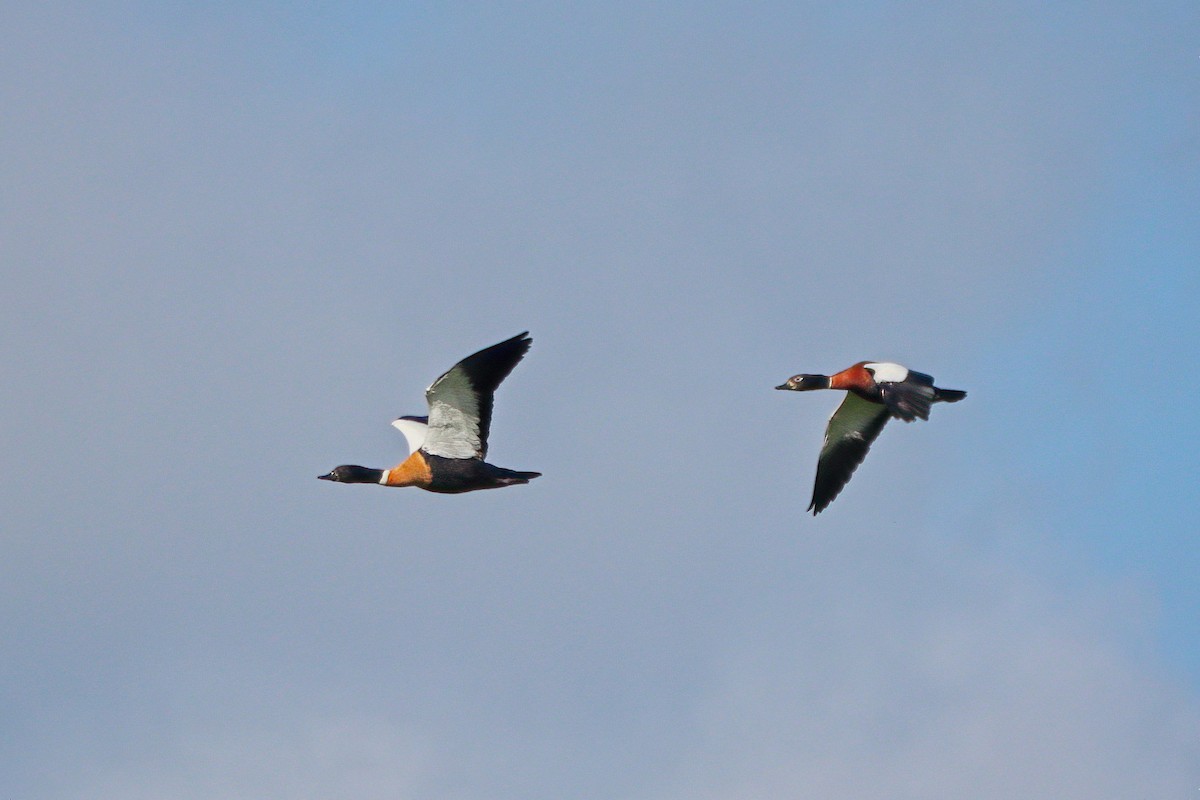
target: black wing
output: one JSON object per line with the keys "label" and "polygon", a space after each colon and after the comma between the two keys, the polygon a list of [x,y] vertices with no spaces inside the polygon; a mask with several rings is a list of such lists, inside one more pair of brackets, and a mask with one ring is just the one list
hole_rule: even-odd
{"label": "black wing", "polygon": [[423,448],[428,453],[449,458],[483,458],[487,452],[487,441],[492,413],[494,391],[530,348],[531,340],[525,332],[510,339],[482,350],[464,359],[437,379],[426,392],[429,408],[428,429]]}
{"label": "black wing", "polygon": [[893,416],[908,422],[918,418],[928,420],[931,406],[935,399],[934,379],[929,375],[909,370],[904,382],[877,382],[884,402]]}
{"label": "black wing", "polygon": [[849,391],[844,400],[829,420],[818,464],[812,500],[808,509],[815,515],[824,510],[842,490],[867,453],[889,418],[889,406],[868,401]]}

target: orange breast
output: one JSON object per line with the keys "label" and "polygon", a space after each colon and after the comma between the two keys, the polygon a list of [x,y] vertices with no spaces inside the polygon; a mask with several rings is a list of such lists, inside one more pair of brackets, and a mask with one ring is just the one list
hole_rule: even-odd
{"label": "orange breast", "polygon": [[428,464],[420,450],[416,450],[407,459],[394,467],[389,471],[385,485],[402,487],[409,486],[428,487],[432,481],[432,473]]}
{"label": "orange breast", "polygon": [[868,362],[861,362],[830,377],[830,389],[848,390],[859,389],[867,392],[873,387],[874,381],[871,375],[863,365]]}

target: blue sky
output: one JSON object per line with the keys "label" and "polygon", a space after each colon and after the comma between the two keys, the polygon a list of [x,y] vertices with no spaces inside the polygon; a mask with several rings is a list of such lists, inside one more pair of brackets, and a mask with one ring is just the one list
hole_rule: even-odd
{"label": "blue sky", "polygon": [[[1181,797],[1200,786],[1200,656],[1195,434],[1190,420],[1200,211],[1200,14],[1189,4],[938,5],[860,4],[850,11],[794,4],[419,6],[8,4],[0,14],[0,250],[6,270],[0,330],[4,534],[0,554],[0,790],[22,798],[513,797]],[[528,328],[534,348],[498,393],[491,445],[496,464],[546,473],[531,486],[455,497],[317,483],[315,476],[342,462],[388,467],[402,454],[392,417],[421,412],[425,385],[460,357]],[[862,359],[899,360],[971,395],[923,424],[889,426],[842,496],[818,519],[805,514],[824,423],[837,397],[772,392],[790,373],[834,371]]]}

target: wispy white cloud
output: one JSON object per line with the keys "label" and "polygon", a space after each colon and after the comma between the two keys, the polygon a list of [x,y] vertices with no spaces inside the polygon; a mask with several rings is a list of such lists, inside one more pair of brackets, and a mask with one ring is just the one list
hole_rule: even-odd
{"label": "wispy white cloud", "polygon": [[964,562],[969,590],[941,597],[922,586],[887,610],[882,596],[857,611],[822,608],[842,629],[787,640],[748,636],[754,643],[735,642],[697,707],[692,747],[683,752],[674,771],[650,797],[731,798],[798,795],[918,798],[1049,796],[1071,798],[1181,795],[1195,790],[1199,765],[1200,703],[1184,686],[1133,661],[1125,643],[1113,642],[1107,618],[1135,616],[1134,627],[1142,628],[1148,621],[1121,609],[1116,599],[1093,598],[1086,609],[1069,610],[1070,601],[1014,571],[992,572]]}
{"label": "wispy white cloud", "polygon": [[288,727],[223,726],[215,729],[182,731],[179,736],[157,742],[125,762],[98,769],[75,786],[65,787],[60,797],[143,800],[234,800],[238,798],[309,798],[354,797],[366,800],[415,796],[427,755],[420,741],[402,728],[367,718],[338,718],[313,720],[296,720]]}

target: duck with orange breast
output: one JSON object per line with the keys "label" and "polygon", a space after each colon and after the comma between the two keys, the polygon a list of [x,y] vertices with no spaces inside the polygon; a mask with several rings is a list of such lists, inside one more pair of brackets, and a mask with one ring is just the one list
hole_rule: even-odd
{"label": "duck with orange breast", "polygon": [[829,420],[818,464],[812,500],[808,509],[816,516],[837,497],[865,456],[888,420],[894,417],[910,422],[916,419],[928,420],[931,407],[936,402],[956,402],[966,397],[966,391],[937,388],[932,376],[909,369],[896,363],[863,361],[830,376],[806,374],[795,375],[776,390],[805,391],[824,389],[846,390],[846,397]]}
{"label": "duck with orange breast", "polygon": [[494,392],[530,348],[532,339],[524,332],[465,358],[433,382],[427,390],[428,416],[404,416],[391,423],[406,437],[411,452],[408,457],[390,469],[377,469],[354,465],[341,465],[318,478],[334,482],[376,484],[395,487],[414,486],[431,492],[453,494],[529,483],[542,473],[506,469],[486,462],[488,437],[493,409]]}

